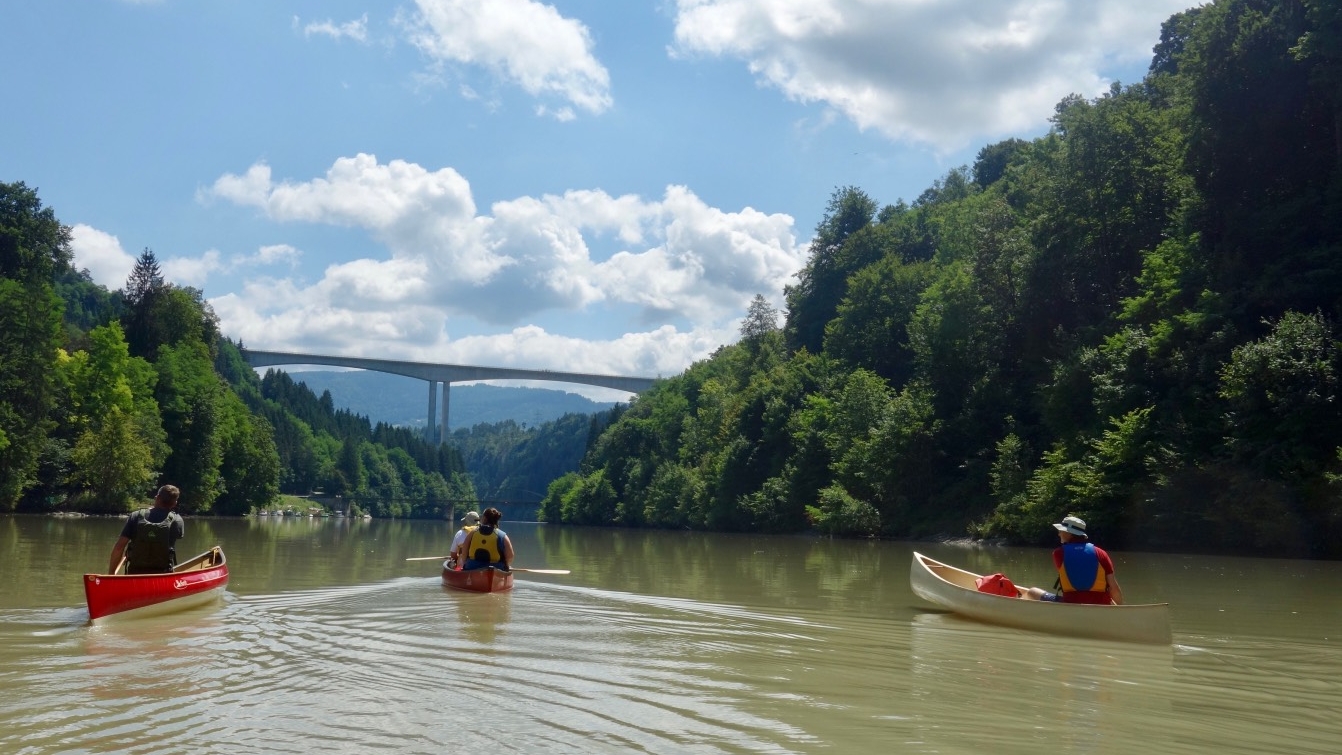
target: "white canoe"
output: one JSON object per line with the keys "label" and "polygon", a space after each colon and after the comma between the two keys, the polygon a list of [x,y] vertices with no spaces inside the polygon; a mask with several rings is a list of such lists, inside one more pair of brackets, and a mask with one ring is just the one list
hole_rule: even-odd
{"label": "white canoe", "polygon": [[1074,636],[1168,645],[1171,641],[1168,604],[1110,605],[1083,605],[1025,599],[1026,588],[1017,588],[1022,597],[1010,597],[979,592],[976,587],[977,574],[956,568],[914,552],[910,574],[910,584],[913,592],[921,598],[957,614],[994,624]]}

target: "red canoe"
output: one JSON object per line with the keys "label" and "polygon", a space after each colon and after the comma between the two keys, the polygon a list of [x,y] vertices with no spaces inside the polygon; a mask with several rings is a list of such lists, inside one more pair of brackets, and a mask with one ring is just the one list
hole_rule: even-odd
{"label": "red canoe", "polygon": [[90,620],[95,622],[108,616],[126,617],[131,616],[140,617],[176,611],[205,604],[221,596],[228,582],[228,569],[222,549],[217,546],[179,565],[171,573],[130,575],[84,574],[84,585]]}
{"label": "red canoe", "polygon": [[510,571],[488,567],[466,571],[449,568],[446,561],[443,566],[442,578],[444,585],[458,589],[479,592],[500,592],[513,588],[514,574]]}

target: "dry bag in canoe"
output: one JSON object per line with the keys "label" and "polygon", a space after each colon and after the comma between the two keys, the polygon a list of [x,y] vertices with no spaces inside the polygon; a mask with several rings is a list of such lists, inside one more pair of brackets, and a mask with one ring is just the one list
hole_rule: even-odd
{"label": "dry bag in canoe", "polygon": [[978,591],[1008,597],[1018,597],[1017,587],[1001,572],[980,577],[975,581]]}

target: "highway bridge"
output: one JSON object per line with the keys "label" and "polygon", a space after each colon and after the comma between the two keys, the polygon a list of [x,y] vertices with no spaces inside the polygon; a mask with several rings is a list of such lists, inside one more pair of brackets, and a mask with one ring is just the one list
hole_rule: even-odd
{"label": "highway bridge", "polygon": [[[252,367],[292,365],[317,365],[355,368],[405,376],[427,381],[429,385],[427,420],[430,441],[443,442],[447,434],[451,383],[494,380],[524,380],[561,382],[588,385],[635,393],[648,390],[658,378],[580,373],[540,370],[432,363],[247,349],[243,348],[242,355]],[[441,427],[435,420],[439,384],[442,384]]]}

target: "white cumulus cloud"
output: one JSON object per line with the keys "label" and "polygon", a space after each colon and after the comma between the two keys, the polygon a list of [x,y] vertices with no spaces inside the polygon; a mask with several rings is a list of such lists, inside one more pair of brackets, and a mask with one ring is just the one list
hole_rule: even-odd
{"label": "white cumulus cloud", "polygon": [[[593,53],[593,42],[585,24],[561,15],[554,6],[532,0],[417,0],[418,12],[408,26],[410,41],[435,63],[482,67],[536,97],[556,98],[595,115],[611,107],[610,74]],[[570,120],[575,116],[571,107],[539,107],[537,113],[551,115],[560,120]]]}
{"label": "white cumulus cloud", "polygon": [[71,244],[74,266],[79,269],[87,269],[93,281],[112,290],[118,290],[124,286],[137,259],[122,248],[119,239],[115,236],[85,224],[75,224],[71,229]]}
{"label": "white cumulus cloud", "polygon": [[202,287],[210,274],[226,269],[226,265],[220,252],[211,248],[198,257],[173,256],[160,261],[160,269],[166,281],[179,285]]}
{"label": "white cumulus cloud", "polygon": [[[360,228],[387,251],[383,256],[333,264],[311,286],[274,278],[252,279],[241,291],[210,300],[228,331],[250,344],[279,350],[335,348],[346,354],[375,353],[406,358],[628,374],[673,374],[735,337],[741,314],[756,293],[777,294],[804,262],[805,250],[795,241],[792,217],[748,208],[732,211],[709,207],[687,187],[670,185],[660,199],[585,190],[496,202],[486,214],[477,212],[468,182],[451,168],[431,170],[415,164],[362,154],[337,160],[325,175],[304,181],[274,180],[268,165],[255,164],[242,173],[222,176],[200,194],[202,200],[221,199],[256,208],[277,223],[301,222]],[[624,318],[628,333],[616,339],[574,338],[538,328],[532,319],[544,311],[564,317]],[[453,340],[447,326],[455,317],[511,328]],[[594,255],[591,244],[596,240],[606,251]]]}
{"label": "white cumulus cloud", "polygon": [[1194,4],[1186,0],[1098,0],[1083,2],[1068,0],[772,0],[677,0],[674,55],[686,57],[701,55],[742,59],[759,81],[802,103],[821,103],[841,113],[863,130],[872,129],[888,137],[953,150],[980,138],[1014,134],[1043,126],[1058,101],[1072,92],[1095,97],[1111,84],[1100,71],[1116,63],[1148,60],[1164,19]]}

